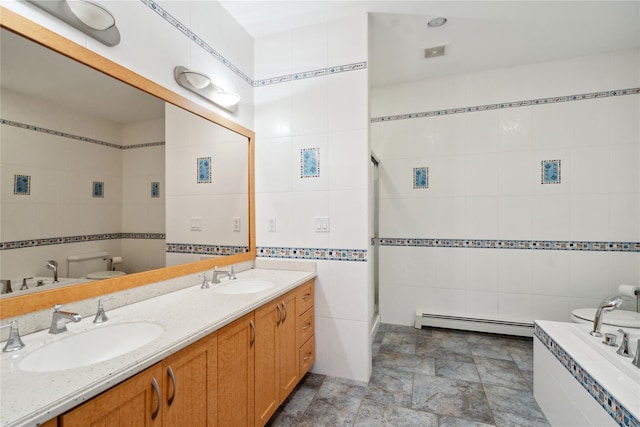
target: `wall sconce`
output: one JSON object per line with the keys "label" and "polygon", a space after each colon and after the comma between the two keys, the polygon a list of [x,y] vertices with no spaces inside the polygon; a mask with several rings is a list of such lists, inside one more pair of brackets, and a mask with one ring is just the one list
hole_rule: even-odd
{"label": "wall sconce", "polygon": [[86,0],[26,0],[89,36],[108,46],[116,46],[120,41],[120,34],[116,24],[114,16],[104,7],[94,2]]}
{"label": "wall sconce", "polygon": [[237,112],[240,97],[236,94],[228,92],[214,84],[209,77],[201,73],[189,70],[181,65],[174,68],[174,78],[179,85],[204,98],[218,106],[230,112]]}

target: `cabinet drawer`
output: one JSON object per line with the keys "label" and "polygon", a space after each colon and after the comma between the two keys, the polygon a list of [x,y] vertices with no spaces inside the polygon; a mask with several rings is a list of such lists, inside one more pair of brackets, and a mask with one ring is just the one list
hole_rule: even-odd
{"label": "cabinet drawer", "polygon": [[315,338],[313,335],[300,349],[299,353],[300,373],[300,377],[304,376],[304,374],[308,371],[315,360]]}
{"label": "cabinet drawer", "polygon": [[298,318],[297,321],[297,342],[300,347],[309,340],[308,339],[314,334],[314,310],[308,310]]}
{"label": "cabinet drawer", "polygon": [[308,309],[314,305],[314,289],[313,280],[312,280],[302,285],[301,285],[297,291],[297,297],[296,310],[297,316],[304,314]]}

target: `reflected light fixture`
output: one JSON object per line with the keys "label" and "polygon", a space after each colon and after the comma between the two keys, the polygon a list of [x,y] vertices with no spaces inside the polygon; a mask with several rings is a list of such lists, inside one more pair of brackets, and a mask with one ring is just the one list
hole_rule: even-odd
{"label": "reflected light fixture", "polygon": [[238,95],[227,91],[214,84],[208,76],[202,73],[192,71],[182,66],[178,66],[174,68],[174,78],[179,85],[204,98],[218,106],[230,112],[236,112],[240,99]]}
{"label": "reflected light fixture", "polygon": [[120,41],[120,34],[114,16],[104,7],[94,1],[84,0],[26,0],[31,3],[89,36],[108,46],[116,46]]}

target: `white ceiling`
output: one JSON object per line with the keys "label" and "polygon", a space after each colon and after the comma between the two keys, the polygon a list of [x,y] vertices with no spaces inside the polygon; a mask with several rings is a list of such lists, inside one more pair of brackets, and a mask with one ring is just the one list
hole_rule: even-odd
{"label": "white ceiling", "polygon": [[[371,85],[377,85],[526,64],[615,50],[640,47],[640,2],[636,1],[404,1],[317,1],[311,0],[289,1],[248,1],[224,0],[220,3],[253,37],[257,38],[360,13],[371,12],[369,31],[370,48],[369,63]],[[427,60],[422,59],[423,48],[446,44],[446,56]],[[427,21],[440,15],[449,19],[445,26],[438,28],[427,28]]]}

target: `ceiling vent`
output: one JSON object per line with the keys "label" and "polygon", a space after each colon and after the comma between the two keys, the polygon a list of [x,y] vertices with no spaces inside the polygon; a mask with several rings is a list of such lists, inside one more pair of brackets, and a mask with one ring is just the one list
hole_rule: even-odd
{"label": "ceiling vent", "polygon": [[445,52],[445,45],[441,45],[443,46],[430,47],[424,49],[424,58],[427,59],[442,56],[444,56]]}

